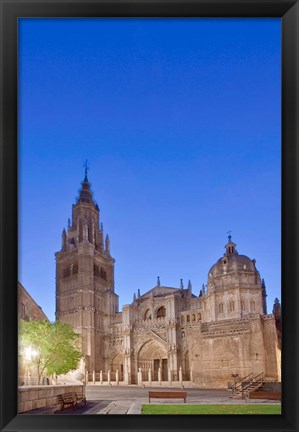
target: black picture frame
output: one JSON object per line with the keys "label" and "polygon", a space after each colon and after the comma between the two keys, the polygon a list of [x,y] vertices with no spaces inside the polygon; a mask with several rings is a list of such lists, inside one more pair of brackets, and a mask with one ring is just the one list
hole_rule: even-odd
{"label": "black picture frame", "polygon": [[[126,430],[163,431],[174,430],[191,431],[195,430],[298,431],[298,310],[298,183],[299,149],[298,145],[299,123],[299,84],[298,80],[299,64],[299,6],[296,0],[159,0],[122,1],[118,0],[101,1],[67,0],[1,0],[1,158],[1,202],[0,258],[1,296],[0,300],[1,346],[1,380],[0,407],[1,431],[90,431],[94,430],[109,431]],[[283,396],[282,415],[244,416],[232,415],[178,416],[45,416],[17,416],[17,291],[18,253],[17,249],[18,231],[18,198],[17,103],[17,26],[19,17],[228,17],[280,17],[282,21],[282,243],[282,309],[283,313],[282,392]]]}

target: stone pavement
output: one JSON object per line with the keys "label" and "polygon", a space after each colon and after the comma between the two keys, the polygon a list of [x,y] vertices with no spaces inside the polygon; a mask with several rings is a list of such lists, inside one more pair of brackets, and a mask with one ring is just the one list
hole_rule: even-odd
{"label": "stone pavement", "polygon": [[[148,390],[165,390],[165,387],[148,387],[144,388],[132,385],[128,386],[115,386],[109,387],[91,384],[86,387],[86,392],[87,400],[102,400],[96,405],[82,414],[141,414],[142,404],[148,404]],[[187,393],[187,404],[232,404],[257,403],[261,404],[266,403],[280,403],[279,401],[259,400],[250,400],[234,399],[230,398],[231,392],[224,390],[205,390],[193,388],[184,388]],[[183,401],[176,399],[153,399],[152,404],[182,404]],[[181,390],[181,388],[168,387],[167,390]]]}
{"label": "stone pavement", "polygon": [[[60,411],[56,412],[55,415],[87,415],[118,414],[122,415],[126,414],[130,415],[141,414],[142,405],[149,403],[148,398],[148,394],[149,390],[182,390],[182,387],[140,387],[135,385],[121,386],[106,386],[89,384],[86,388],[87,406],[85,407],[83,403],[79,404],[74,411],[70,407]],[[183,388],[187,393],[187,404],[233,404],[256,403],[261,404],[265,403],[276,404],[280,404],[280,401],[258,400],[254,400],[230,399],[231,392],[226,390],[206,390],[194,388]],[[183,400],[177,399],[153,399],[152,404],[184,404]],[[23,414],[54,414],[54,406],[53,410],[48,412],[42,412],[46,409],[38,409]]]}

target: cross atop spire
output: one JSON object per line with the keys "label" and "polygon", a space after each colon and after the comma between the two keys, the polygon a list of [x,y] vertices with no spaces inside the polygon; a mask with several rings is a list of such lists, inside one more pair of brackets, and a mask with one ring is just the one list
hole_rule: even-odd
{"label": "cross atop spire", "polygon": [[85,180],[84,178],[85,182],[87,179],[87,175],[89,168],[88,164],[88,160],[85,160],[84,164],[83,165],[85,168]]}
{"label": "cross atop spire", "polygon": [[231,234],[231,230],[229,230],[228,232],[227,230],[228,238],[228,242],[230,243],[232,238]]}

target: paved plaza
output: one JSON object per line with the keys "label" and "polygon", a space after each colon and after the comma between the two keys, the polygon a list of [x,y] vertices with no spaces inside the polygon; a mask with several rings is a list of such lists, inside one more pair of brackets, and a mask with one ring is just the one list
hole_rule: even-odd
{"label": "paved plaza", "polygon": [[[133,385],[127,386],[113,386],[111,387],[98,384],[90,384],[86,386],[86,395],[88,402],[86,409],[79,406],[75,412],[67,410],[63,413],[76,414],[141,414],[142,405],[149,403],[148,396],[149,390],[161,391],[164,390],[183,390],[180,387],[138,387]],[[253,400],[231,399],[231,391],[223,390],[205,390],[194,388],[183,388],[187,393],[187,404],[234,404],[257,403],[281,403],[276,401],[262,400]],[[183,400],[177,399],[153,399],[150,403],[157,404],[184,404]]]}

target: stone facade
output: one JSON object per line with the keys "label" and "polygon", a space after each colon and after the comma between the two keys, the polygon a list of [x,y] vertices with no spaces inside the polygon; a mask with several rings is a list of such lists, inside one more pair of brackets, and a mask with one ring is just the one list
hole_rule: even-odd
{"label": "stone facade", "polygon": [[[18,320],[26,320],[24,321],[36,320],[49,321],[42,309],[35,301],[30,295],[20,282],[18,282]],[[24,347],[19,343],[18,370],[18,384],[23,385],[29,382],[37,382],[37,376],[36,372],[33,368],[29,368],[25,361],[23,356],[25,347]]]}
{"label": "stone facade", "polygon": [[182,280],[179,288],[162,286],[158,277],[156,286],[143,294],[134,295],[132,304],[123,306],[122,312],[118,312],[118,297],[114,291],[114,260],[110,254],[110,243],[108,235],[104,243],[103,225],[99,223],[99,209],[93,197],[86,174],[80,192],[72,211],[72,220],[62,234],[62,248],[56,255],[56,315],[58,320],[70,323],[80,334],[88,372],[118,372],[119,377],[127,383],[138,383],[138,376],[147,382],[149,375],[153,381],[178,381],[181,368],[183,380],[188,380],[203,388],[225,388],[234,373],[240,377],[263,372],[266,378],[274,381],[280,379],[280,346],[275,316],[266,312],[266,288],[253,260],[244,255],[239,255],[230,235],[224,254],[208,272],[207,285],[203,285],[198,296],[193,295],[191,281],[185,289]]}

